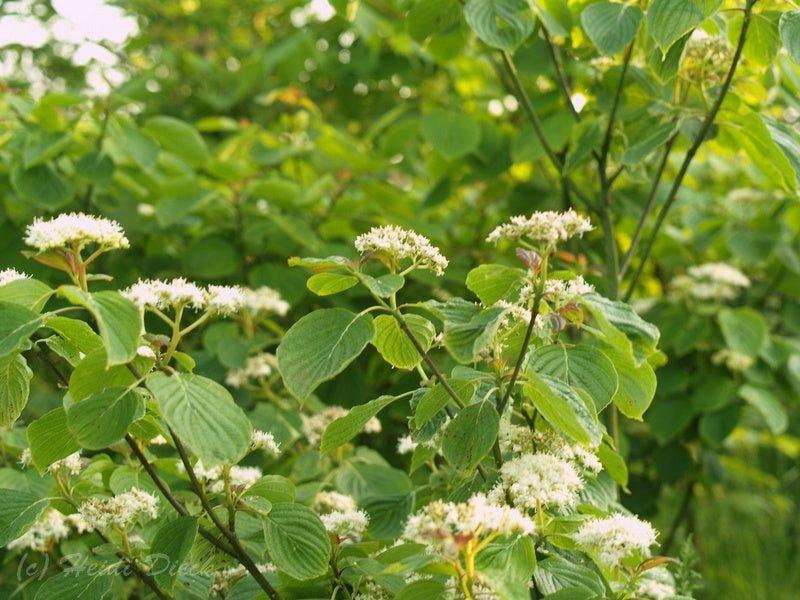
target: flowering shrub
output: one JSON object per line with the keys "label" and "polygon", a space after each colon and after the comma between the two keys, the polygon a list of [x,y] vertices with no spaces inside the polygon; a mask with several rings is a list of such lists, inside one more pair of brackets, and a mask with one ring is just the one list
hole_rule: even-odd
{"label": "flowering shrub", "polygon": [[[203,287],[185,279],[142,280],[121,291],[94,291],[94,282],[107,279],[90,268],[101,255],[129,246],[119,225],[103,218],[76,213],[34,222],[28,229],[29,258],[65,272],[72,283],[53,288],[15,271],[4,271],[0,336],[3,361],[10,366],[5,417],[12,424],[24,408],[33,376],[24,353],[34,348],[64,386],[64,404],[29,424],[19,462],[49,478],[50,496],[11,488],[0,490],[5,507],[2,543],[15,551],[53,552],[63,540],[98,538],[110,548],[97,574],[66,572],[47,581],[36,594],[43,597],[67,582],[104,593],[116,586],[114,563],[125,565],[160,598],[196,585],[220,594],[259,588],[272,598],[338,594],[363,598],[411,594],[473,598],[528,598],[531,585],[547,595],[576,585],[587,594],[634,598],[647,571],[663,563],[650,557],[657,546],[656,532],[616,503],[617,488],[627,486],[627,467],[599,416],[612,404],[630,418],[640,419],[653,398],[659,332],[624,304],[603,299],[582,278],[560,268],[557,245],[591,229],[588,219],[571,212],[516,217],[490,234],[487,241],[514,244],[521,267],[482,264],[467,274],[467,286],[478,299],[428,300],[404,297],[406,278],[423,269],[441,276],[449,261],[424,236],[395,226],[375,228],[354,240],[359,257],[294,258],[289,263],[312,270],[308,288],[324,297],[361,285],[371,296],[371,305],[357,313],[341,308],[318,309],[299,319],[280,338],[262,339],[270,314],[285,314],[285,305],[274,291],[215,285]],[[184,346],[188,335],[213,320],[228,318],[245,328],[255,343],[243,369],[229,371],[224,382],[233,389],[247,387],[285,423],[278,431],[259,430],[223,385],[195,372],[196,362]],[[312,394],[322,382],[332,379],[371,345],[389,367],[413,371],[420,381],[414,390],[386,395],[350,409],[318,406]],[[379,413],[398,401],[409,406],[408,432],[399,439],[399,449],[410,454],[408,475],[357,443],[361,435],[381,432]],[[190,569],[159,569],[155,558],[163,554],[172,566]],[[249,464],[254,452],[269,469]]]}

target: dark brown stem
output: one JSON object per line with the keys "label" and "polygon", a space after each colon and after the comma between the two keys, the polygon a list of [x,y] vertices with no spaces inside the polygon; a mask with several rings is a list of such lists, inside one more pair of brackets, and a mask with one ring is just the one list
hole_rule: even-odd
{"label": "dark brown stem", "polygon": [[[131,449],[138,460],[160,491],[177,512],[187,517],[190,513],[174,495],[162,479],[158,476],[153,466],[146,457],[134,439],[130,434],[126,434],[125,439]],[[229,547],[223,543],[204,527],[200,526],[198,532],[208,541],[220,550],[236,558],[236,553]]]}
{"label": "dark brown stem", "polygon": [[658,233],[666,217],[676,198],[685,176],[698,150],[710,130],[717,115],[730,88],[743,51],[752,17],[752,10],[756,0],[747,0],[742,28],[733,58],[725,80],[718,96],[687,153],[665,202],[658,214],[650,236],[646,244],[638,267],[623,300],[628,301],[632,295],[642,274]]}
{"label": "dark brown stem", "polygon": [[694,482],[689,480],[678,510],[673,520],[669,531],[661,548],[661,553],[667,556],[675,540],[679,526],[686,518],[689,512],[693,496]]}
{"label": "dark brown stem", "polygon": [[273,600],[282,600],[280,595],[274,587],[267,580],[241,545],[235,533],[230,531],[218,517],[194,471],[185,448],[174,430],[170,426],[169,430],[176,448],[194,489],[204,509],[216,527],[227,539],[234,551],[238,559],[260,586],[269,596]]}
{"label": "dark brown stem", "polygon": [[[148,586],[159,599],[168,600],[171,596],[165,593],[158,585],[150,573],[145,571],[138,566],[135,559],[126,555],[120,551],[115,551],[116,556],[128,566],[131,570],[144,584]],[[95,532],[105,544],[111,544],[110,539],[101,532],[96,530]]]}

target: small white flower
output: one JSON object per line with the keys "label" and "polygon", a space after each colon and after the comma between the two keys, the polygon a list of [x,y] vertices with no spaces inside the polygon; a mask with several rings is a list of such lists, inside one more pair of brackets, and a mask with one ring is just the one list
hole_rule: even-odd
{"label": "small white flower", "polygon": [[169,444],[168,440],[162,435],[160,434],[155,437],[150,440],[149,439],[149,444],[154,445],[167,445]]}
{"label": "small white flower", "polygon": [[139,515],[146,515],[152,518],[157,518],[158,514],[157,507],[158,499],[155,495],[145,492],[134,487],[127,492],[115,496],[111,498],[92,498],[78,506],[79,513],[91,529],[101,529],[111,526],[126,527],[135,521]]}
{"label": "small white flower", "polygon": [[557,305],[561,305],[569,302],[583,295],[594,292],[594,287],[586,282],[582,276],[578,276],[574,279],[568,280],[548,279],[544,285],[544,297]]}
{"label": "small white flower", "polygon": [[261,353],[247,358],[244,369],[232,369],[227,372],[226,377],[226,384],[237,389],[247,384],[249,379],[256,379],[260,377],[267,377],[272,373],[276,363],[276,359],[274,355],[269,353]]}
{"label": "small white flower", "polygon": [[79,451],[71,454],[63,459],[56,461],[50,465],[47,470],[54,473],[57,472],[65,472],[70,476],[79,473],[83,467],[83,461]]}
{"label": "small white flower", "polygon": [[8,543],[6,547],[10,550],[28,549],[39,552],[46,552],[54,544],[69,536],[69,530],[67,518],[62,513],[50,507],[34,524],[28,531],[18,538]]}
{"label": "small white flower", "polygon": [[533,241],[545,244],[549,247],[553,247],[560,241],[565,241],[576,236],[582,237],[583,234],[593,229],[590,220],[571,209],[565,212],[549,211],[536,212],[528,217],[520,215],[511,218],[509,222],[496,227],[487,237],[485,241],[496,244],[499,240],[507,240],[516,241],[523,237]]}
{"label": "small white flower", "polygon": [[678,292],[686,293],[700,300],[731,300],[736,298],[743,289],[750,287],[751,281],[740,271],[731,266],[724,263],[708,263],[690,267],[685,275],[678,275],[671,281],[671,287]]}
{"label": "small white flower", "polygon": [[140,357],[156,360],[156,356],[155,352],[152,347],[146,345],[142,345],[137,348],[136,354]]}
{"label": "small white flower", "polygon": [[490,502],[484,494],[476,494],[464,503],[454,503],[438,500],[428,504],[419,511],[409,517],[403,535],[404,539],[428,545],[431,551],[450,556],[458,555],[463,538],[478,537],[492,535],[510,536],[516,534],[527,535],[535,532],[535,524],[531,519],[515,508]]}
{"label": "small white flower", "polygon": [[29,277],[29,276],[23,273],[19,272],[12,268],[8,268],[0,271],[0,286],[7,284],[13,281],[25,279]]}
{"label": "small white flower", "polygon": [[253,430],[252,434],[251,445],[251,449],[262,449],[275,456],[279,456],[280,452],[279,444],[276,442],[272,433],[257,430]]}
{"label": "small white flower", "polygon": [[59,216],[48,220],[38,218],[27,227],[25,243],[41,252],[56,249],[77,247],[81,248],[88,243],[95,243],[107,249],[124,249],[129,247],[129,242],[119,224],[108,219],[80,213],[60,214]]}
{"label": "small white flower", "polygon": [[170,281],[152,280],[140,280],[122,292],[128,299],[141,308],[162,309],[169,307],[188,306],[199,310],[206,307],[206,292],[196,284],[188,281],[184,278],[177,278]]}
{"label": "small white flower", "polygon": [[242,288],[235,286],[209,285],[206,291],[206,306],[208,311],[214,314],[226,316],[239,311],[245,305],[245,297]]}
{"label": "small white flower", "polygon": [[639,598],[650,600],[666,600],[676,595],[674,579],[666,567],[658,567],[644,571],[637,582],[636,593]]}
{"label": "small white flower", "polygon": [[265,314],[276,314],[280,316],[285,316],[290,308],[290,306],[281,296],[279,292],[266,286],[263,286],[255,289],[243,288],[244,301],[244,305],[251,313],[260,315]]}
{"label": "small white flower", "polygon": [[717,365],[724,364],[730,371],[741,371],[751,367],[754,363],[754,359],[748,356],[729,349],[721,349],[713,354],[711,357],[711,363]]}
{"label": "small white flower", "polygon": [[371,228],[367,233],[358,236],[355,241],[355,247],[362,255],[375,252],[384,253],[397,262],[405,259],[409,259],[420,268],[430,270],[438,276],[442,276],[449,263],[437,247],[432,246],[429,239],[411,230],[407,230],[397,226],[389,225]]}
{"label": "small white flower", "polygon": [[[237,490],[244,489],[251,486],[263,476],[263,472],[258,467],[244,467],[233,465],[229,471],[230,485],[232,489]],[[220,476],[209,485],[209,490],[213,493],[221,493],[225,490],[224,481],[222,478],[222,474],[220,471]]]}
{"label": "small white flower", "polygon": [[320,515],[320,517],[326,530],[331,534],[341,538],[347,538],[351,541],[355,542],[360,541],[361,537],[366,530],[369,524],[369,517],[363,510],[345,511],[346,512],[337,511]]}
{"label": "small white flower", "polygon": [[413,440],[410,435],[400,437],[398,440],[397,449],[398,454],[404,455],[405,454],[413,453],[418,445],[418,443]]}
{"label": "small white flower", "polygon": [[317,494],[314,500],[314,509],[321,514],[325,514],[336,511],[343,512],[351,512],[357,510],[357,505],[355,499],[351,496],[332,491],[324,491]]}
{"label": "small white flower", "polygon": [[580,490],[584,487],[584,483],[577,471],[571,463],[546,453],[536,453],[534,454],[524,454],[505,463],[501,469],[501,481],[497,488],[506,490],[515,506],[527,509],[535,509],[540,506],[568,508],[576,504]]}
{"label": "small white flower", "polygon": [[637,552],[648,555],[650,547],[656,543],[657,532],[651,524],[634,516],[615,514],[606,518],[593,518],[585,522],[574,535],[575,542],[584,549],[596,555],[601,564],[610,568],[616,567],[622,560]]}
{"label": "small white flower", "polygon": [[18,461],[20,465],[24,468],[29,467],[32,463],[32,456],[30,448],[25,448],[22,452]]}

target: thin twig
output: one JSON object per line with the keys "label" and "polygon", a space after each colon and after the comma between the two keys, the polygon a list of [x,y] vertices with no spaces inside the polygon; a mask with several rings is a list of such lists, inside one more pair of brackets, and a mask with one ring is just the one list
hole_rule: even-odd
{"label": "thin twig", "polygon": [[[119,550],[115,550],[115,555],[128,566],[135,575],[152,590],[159,599],[164,600],[168,600],[171,596],[165,593],[158,585],[155,581],[151,573],[145,571],[139,567],[134,558],[129,557]],[[101,532],[96,530],[95,533],[104,543],[113,545],[108,537]]]}
{"label": "thin twig", "polygon": [[659,212],[651,234],[646,244],[637,269],[625,295],[624,300],[628,301],[633,293],[643,272],[658,233],[666,217],[676,198],[685,176],[698,150],[712,126],[715,119],[732,84],[735,73],[741,57],[752,17],[752,10],[756,0],[747,0],[742,28],[730,68],[720,91],[719,95],[703,123],[694,141],[688,150],[680,169],[664,204]]}

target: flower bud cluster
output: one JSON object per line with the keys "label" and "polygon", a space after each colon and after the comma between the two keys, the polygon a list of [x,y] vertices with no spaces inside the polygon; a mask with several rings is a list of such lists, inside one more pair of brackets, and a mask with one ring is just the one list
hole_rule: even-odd
{"label": "flower bud cluster", "polygon": [[671,286],[674,290],[691,296],[699,300],[731,300],[736,298],[742,290],[750,287],[751,283],[748,277],[737,269],[727,264],[718,262],[693,266],[688,269],[686,274],[676,276],[672,281]]}
{"label": "flower bud cluster", "polygon": [[129,247],[129,242],[120,225],[116,222],[105,218],[79,213],[65,213],[50,219],[36,219],[27,228],[26,232],[25,243],[41,252],[50,250],[79,248],[92,243],[100,245],[103,249],[125,249]]}
{"label": "flower bud cluster", "polygon": [[228,315],[241,309],[244,305],[244,295],[242,289],[237,286],[225,286],[211,285],[204,289],[196,284],[181,277],[169,281],[155,280],[140,280],[122,292],[125,296],[142,309],[156,309],[160,310],[185,306],[198,310],[206,310],[213,314]]}
{"label": "flower bud cluster", "polygon": [[358,543],[369,524],[369,517],[366,512],[358,509],[355,501],[351,496],[329,491],[318,493],[314,501],[314,509],[318,513],[327,531],[338,538]]}
{"label": "flower bud cluster", "polygon": [[262,286],[254,289],[243,288],[244,300],[244,308],[254,315],[276,314],[279,316],[285,316],[290,308],[290,305],[283,299],[278,291],[266,286]]}
{"label": "flower bud cluster", "polygon": [[407,230],[397,226],[389,225],[371,228],[367,233],[358,236],[355,241],[355,247],[361,254],[374,253],[384,253],[396,262],[409,258],[418,268],[430,270],[438,276],[442,276],[449,263],[437,247],[432,246],[429,239],[411,230]]}
{"label": "flower bud cluster", "polygon": [[570,508],[577,504],[578,495],[584,486],[584,482],[574,464],[552,455],[544,453],[535,453],[531,454],[523,454],[504,463],[501,469],[501,479],[489,496],[497,501],[508,495],[514,506],[526,509],[535,509],[545,507]]}

